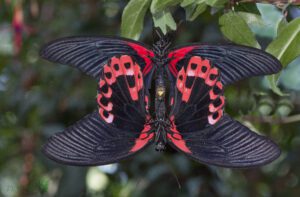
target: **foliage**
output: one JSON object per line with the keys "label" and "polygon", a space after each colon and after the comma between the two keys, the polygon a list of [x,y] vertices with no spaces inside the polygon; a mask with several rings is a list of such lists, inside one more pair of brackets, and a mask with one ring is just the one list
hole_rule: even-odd
{"label": "foliage", "polygon": [[[299,40],[300,34],[299,8],[293,4],[282,4],[229,3],[236,1],[214,0],[135,0],[125,1],[121,0],[101,1],[39,1],[0,1],[0,170],[0,196],[154,196],[203,196],[299,196],[300,160],[299,156],[300,144],[299,104],[300,78]],[[275,162],[265,167],[245,170],[235,169],[226,169],[199,164],[174,151],[170,150],[163,154],[157,153],[151,148],[129,160],[120,163],[102,167],[84,168],[63,166],[49,160],[40,153],[40,147],[50,135],[60,131],[94,109],[96,86],[94,80],[67,66],[55,65],[42,60],[38,56],[39,48],[47,41],[64,36],[83,34],[112,35],[121,35],[151,44],[153,40],[152,35],[153,26],[160,28],[165,33],[176,30],[174,44],[182,44],[188,42],[205,42],[214,43],[231,42],[261,48],[272,54],[280,60],[284,67],[282,73],[267,78],[261,77],[240,82],[226,88],[226,112],[237,118],[252,129],[267,135],[279,143],[283,155]],[[178,181],[181,186],[179,190]]]}

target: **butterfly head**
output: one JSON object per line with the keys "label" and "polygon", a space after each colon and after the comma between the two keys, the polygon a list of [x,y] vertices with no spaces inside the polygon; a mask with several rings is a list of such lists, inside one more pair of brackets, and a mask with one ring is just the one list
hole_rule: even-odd
{"label": "butterfly head", "polygon": [[168,52],[171,45],[171,36],[168,34],[164,35],[161,31],[157,29],[156,31],[157,37],[158,35],[158,39],[153,45],[153,51],[156,57],[160,59],[164,59],[166,56]]}

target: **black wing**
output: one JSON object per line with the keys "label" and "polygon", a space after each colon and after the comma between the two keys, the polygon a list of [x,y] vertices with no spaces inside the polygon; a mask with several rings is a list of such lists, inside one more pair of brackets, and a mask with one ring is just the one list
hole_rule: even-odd
{"label": "black wing", "polygon": [[152,142],[154,135],[151,131],[151,127],[148,123],[150,116],[147,107],[147,97],[143,82],[143,76],[139,66],[129,55],[123,55],[119,57],[112,57],[103,67],[100,77],[97,96],[98,110],[82,119],[62,132],[51,137],[43,149],[44,153],[53,160],[70,165],[101,165],[116,162],[131,155],[145,147]]}
{"label": "black wing", "polygon": [[247,78],[254,76],[268,75],[276,73],[280,71],[282,67],[281,63],[274,57],[270,54],[262,50],[250,47],[230,44],[226,45],[217,45],[195,44],[190,45],[176,48],[171,51],[168,56],[170,59],[169,70],[174,80],[174,76],[176,78],[178,72],[186,63],[192,56],[199,56],[206,59],[210,60],[210,62],[220,70],[221,74],[221,81],[223,85],[227,85],[235,82],[242,79]]}
{"label": "black wing", "polygon": [[[243,168],[260,166],[268,164],[278,158],[280,154],[280,149],[273,141],[266,137],[257,134],[245,126],[229,117],[226,113],[217,124],[206,129],[197,131],[194,134],[190,135],[186,133],[182,135],[182,139],[184,140],[189,152],[185,151],[183,152],[193,159],[202,163],[233,168]],[[178,150],[182,150],[173,144],[171,145]]]}
{"label": "black wing", "polygon": [[42,149],[43,153],[47,155],[51,159],[57,162],[70,165],[84,166],[95,165],[103,165],[117,162],[135,153],[137,151],[130,151],[135,144],[135,139],[137,139],[140,133],[134,132],[130,133],[110,126],[100,118],[99,114],[96,110],[94,113],[88,115],[73,125],[67,128],[64,132],[58,133],[49,138],[47,142]]}
{"label": "black wing", "polygon": [[53,62],[63,64],[71,65],[77,68],[88,75],[93,77],[98,80],[100,76],[100,72],[104,64],[112,57],[118,55],[130,55],[139,65],[142,69],[145,80],[148,78],[147,74],[151,74],[152,69],[151,58],[154,55],[152,51],[147,48],[144,44],[132,40],[121,38],[99,37],[68,37],[55,40],[43,46],[40,52],[41,57]]}

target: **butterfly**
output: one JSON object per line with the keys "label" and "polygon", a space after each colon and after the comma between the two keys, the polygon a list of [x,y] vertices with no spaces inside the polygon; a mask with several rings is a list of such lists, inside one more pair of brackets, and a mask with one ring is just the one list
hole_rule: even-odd
{"label": "butterfly", "polygon": [[164,151],[167,145],[203,164],[234,168],[242,168],[265,165],[276,159],[280,154],[280,149],[271,139],[257,134],[224,112],[225,99],[224,94],[224,87],[237,81],[250,77],[278,73],[281,69],[281,64],[275,57],[259,49],[233,44],[217,45],[201,44],[195,43],[170,49],[171,41],[167,36],[159,35],[160,39],[150,48],[142,43],[133,40],[117,37],[69,37],[56,40],[49,43],[41,48],[40,56],[52,62],[70,65],[95,79],[98,85],[96,99],[97,109],[63,131],[51,136],[41,150],[51,159],[63,164],[80,166],[103,165],[113,163],[129,157],[141,151],[149,145],[154,143],[156,151]]}

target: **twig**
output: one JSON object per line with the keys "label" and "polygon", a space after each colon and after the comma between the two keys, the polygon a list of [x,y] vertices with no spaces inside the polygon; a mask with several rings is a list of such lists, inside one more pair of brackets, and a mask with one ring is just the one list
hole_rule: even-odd
{"label": "twig", "polygon": [[242,117],[242,119],[247,120],[252,122],[265,123],[281,124],[285,124],[297,122],[300,122],[300,114],[296,114],[298,115],[294,115],[287,117],[278,117],[266,116],[262,117],[254,116],[247,115]]}

